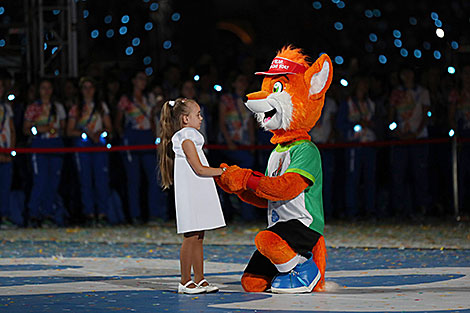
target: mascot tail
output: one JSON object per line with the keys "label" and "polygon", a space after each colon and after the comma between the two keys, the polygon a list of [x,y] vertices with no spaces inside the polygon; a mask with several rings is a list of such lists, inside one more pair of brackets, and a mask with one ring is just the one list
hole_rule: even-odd
{"label": "mascot tail", "polygon": [[326,263],[327,253],[326,248],[325,241],[323,236],[321,236],[318,241],[314,247],[312,251],[313,256],[313,260],[317,266],[321,274],[321,279],[318,283],[314,289],[315,292],[321,292],[326,290],[325,281],[325,275]]}

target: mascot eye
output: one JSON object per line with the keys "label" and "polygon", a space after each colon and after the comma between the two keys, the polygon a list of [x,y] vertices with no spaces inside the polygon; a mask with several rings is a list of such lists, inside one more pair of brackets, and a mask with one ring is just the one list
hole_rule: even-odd
{"label": "mascot eye", "polygon": [[275,83],[273,87],[273,93],[279,93],[283,91],[283,84],[279,81]]}

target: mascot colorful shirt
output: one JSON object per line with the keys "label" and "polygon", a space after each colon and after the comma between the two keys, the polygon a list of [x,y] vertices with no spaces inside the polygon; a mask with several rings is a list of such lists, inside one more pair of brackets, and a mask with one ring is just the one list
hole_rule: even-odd
{"label": "mascot colorful shirt", "polygon": [[217,181],[220,187],[227,192],[235,193],[244,201],[263,208],[268,208],[268,228],[257,234],[255,242],[257,248],[249,262],[242,277],[242,285],[245,290],[251,292],[260,292],[268,290],[279,293],[300,293],[323,290],[326,261],[326,250],[323,235],[324,225],[322,195],[322,174],[320,154],[317,148],[311,141],[308,133],[320,117],[325,98],[325,94],[332,80],[332,65],[329,57],[324,53],[311,65],[301,50],[289,46],[283,48],[273,60],[268,71],[255,73],[265,76],[260,91],[248,95],[246,105],[255,115],[261,127],[273,133],[271,142],[277,145],[270,157],[265,175],[251,170],[222,164],[227,169]]}

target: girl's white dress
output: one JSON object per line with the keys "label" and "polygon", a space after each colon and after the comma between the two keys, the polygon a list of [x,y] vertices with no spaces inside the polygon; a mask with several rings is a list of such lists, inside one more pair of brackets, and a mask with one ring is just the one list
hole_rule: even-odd
{"label": "girl's white dress", "polygon": [[206,158],[202,149],[204,144],[204,138],[200,132],[194,128],[188,127],[184,127],[173,135],[172,139],[173,149],[175,153],[174,168],[174,182],[176,206],[177,233],[184,233],[192,231],[196,231],[213,229],[225,226],[224,218],[218,195],[213,177],[202,177],[197,175],[190,165],[182,148],[182,143],[186,140],[191,140],[195,144],[201,163],[206,166],[209,166]]}

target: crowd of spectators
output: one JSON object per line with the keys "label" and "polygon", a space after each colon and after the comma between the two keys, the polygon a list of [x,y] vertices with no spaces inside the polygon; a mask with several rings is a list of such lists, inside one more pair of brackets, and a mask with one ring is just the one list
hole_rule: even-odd
{"label": "crowd of spectators", "polygon": [[[453,215],[451,141],[422,144],[419,139],[449,138],[449,132],[460,137],[470,137],[470,65],[459,67],[453,76],[436,67],[417,69],[406,65],[387,74],[351,68],[336,76],[327,94],[321,119],[311,131],[312,139],[320,148],[323,166],[323,201],[327,223],[333,219],[378,220],[389,218],[417,220],[426,216],[446,217]],[[264,172],[270,149],[242,150],[239,145],[269,145],[270,134],[258,127],[252,115],[244,106],[243,99],[246,94],[260,89],[261,80],[253,75],[256,66],[253,58],[246,57],[237,69],[226,73],[218,73],[215,64],[210,59],[186,71],[173,64],[150,76],[140,70],[88,68],[79,79],[43,79],[35,84],[22,84],[3,71],[0,83],[0,147],[89,147],[152,144],[158,142],[159,111],[165,101],[179,97],[193,98],[200,104],[204,121],[201,129],[207,144],[223,144],[226,149],[207,149],[209,160],[213,167],[223,162]],[[0,211],[2,227],[42,227],[51,226],[161,223],[174,220],[173,197],[162,190],[158,182],[156,152],[152,150],[129,152],[36,153],[0,154]],[[236,197],[219,192],[227,220],[253,221],[263,219],[265,215],[263,211],[240,202]],[[464,216],[470,214],[470,203],[464,188],[470,177],[470,147],[463,142],[459,147],[459,205]],[[388,145],[367,145],[384,141],[408,143]],[[356,143],[341,149],[331,144]],[[348,80],[347,88],[340,78]]]}

